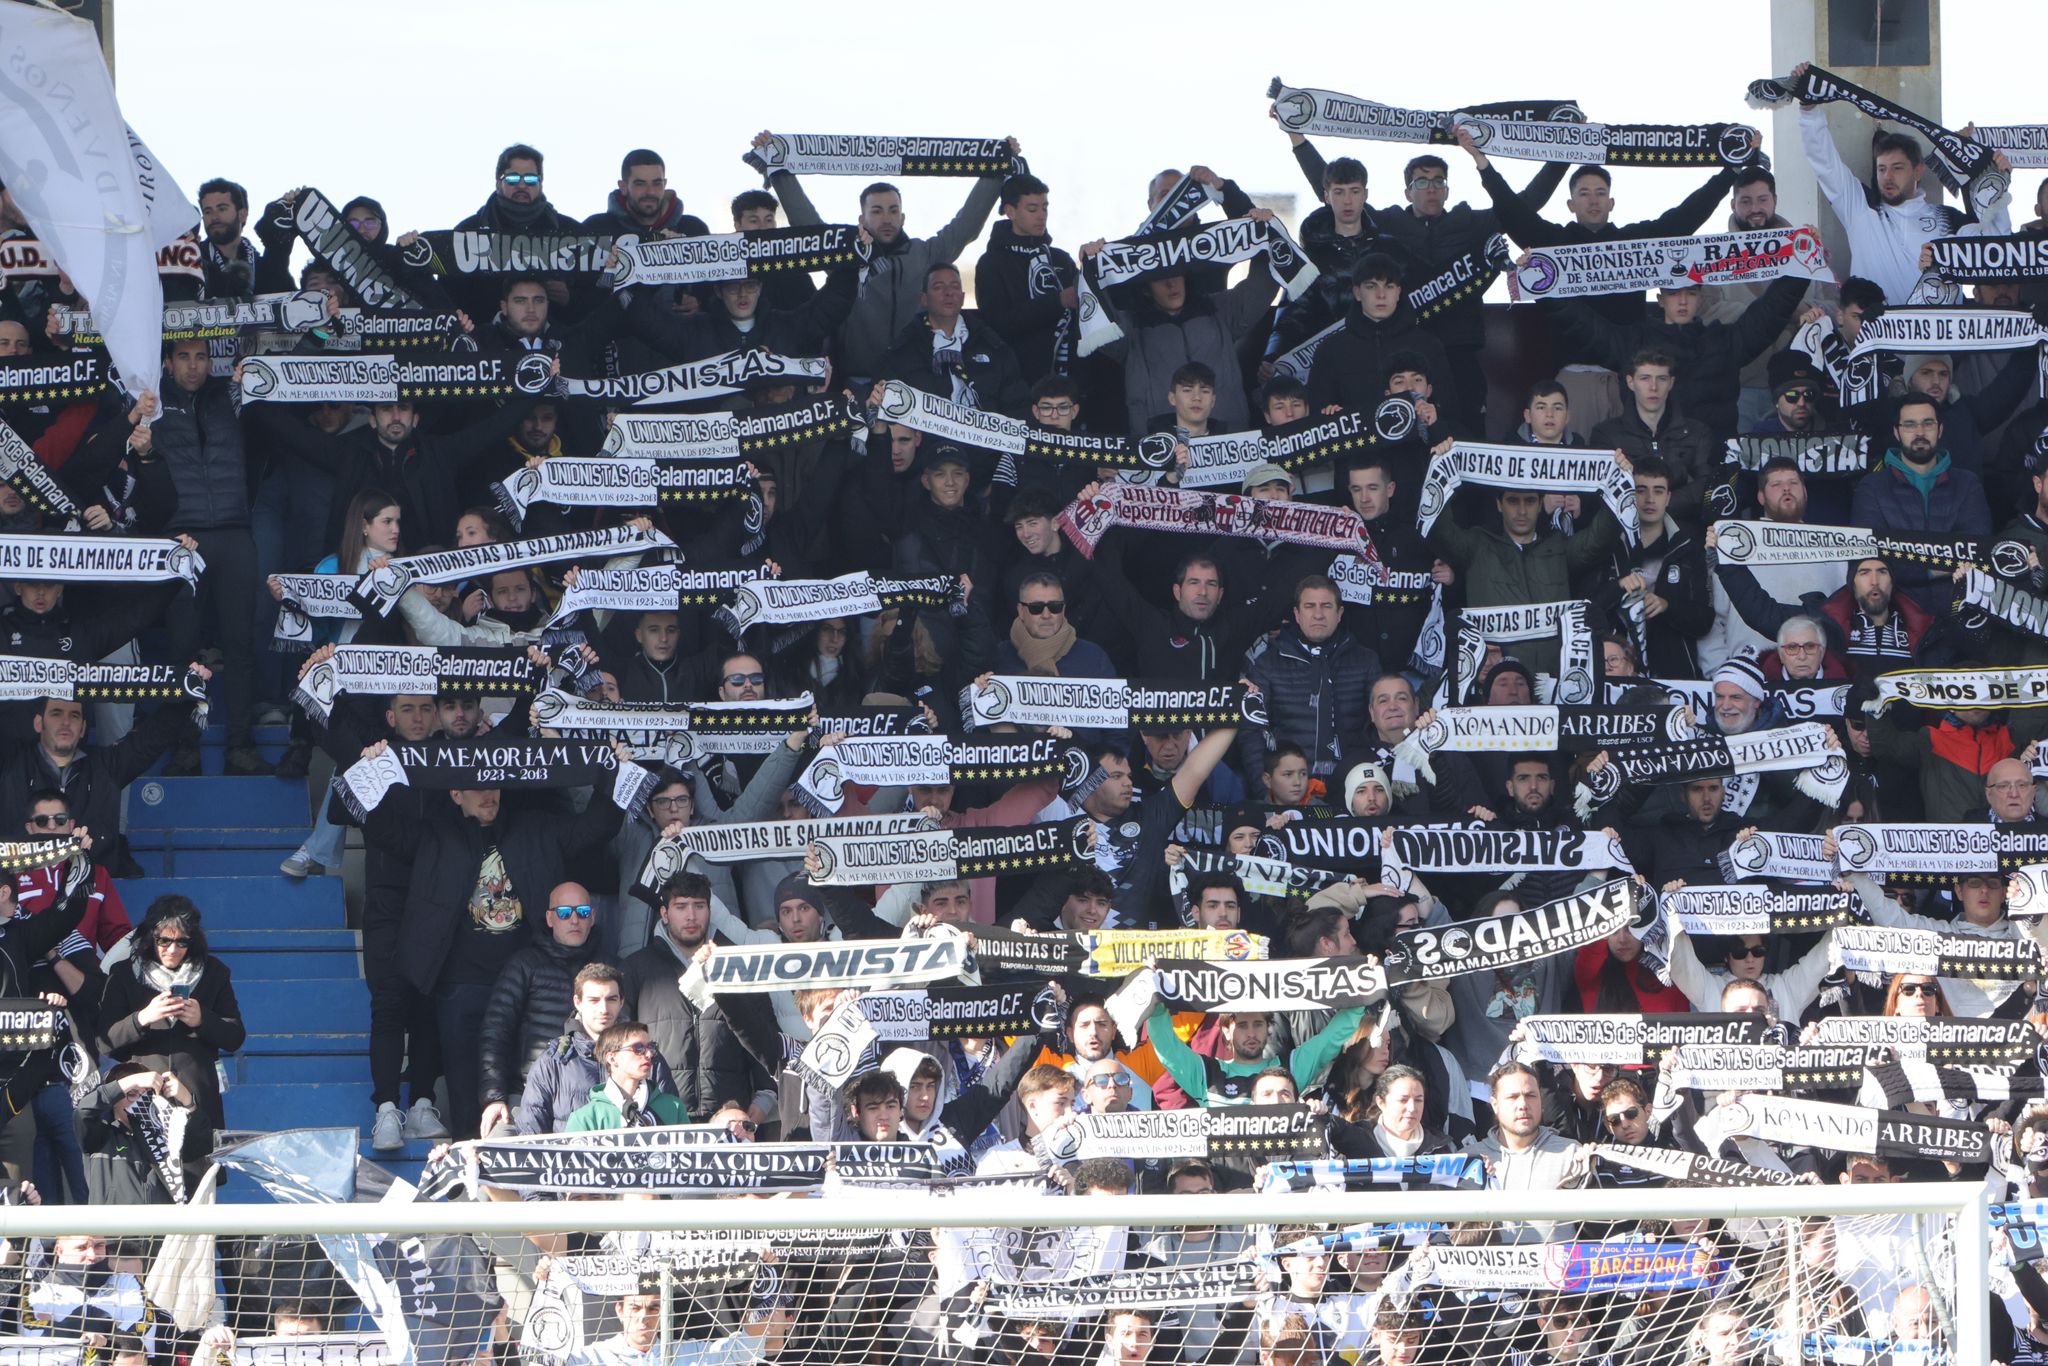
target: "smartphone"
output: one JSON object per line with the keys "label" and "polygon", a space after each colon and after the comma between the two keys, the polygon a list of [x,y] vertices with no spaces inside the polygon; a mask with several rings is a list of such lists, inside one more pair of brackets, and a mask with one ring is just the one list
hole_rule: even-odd
{"label": "smartphone", "polygon": [[172,995],[182,999],[189,998],[192,993],[192,985],[187,983],[179,983],[173,985],[169,990]]}

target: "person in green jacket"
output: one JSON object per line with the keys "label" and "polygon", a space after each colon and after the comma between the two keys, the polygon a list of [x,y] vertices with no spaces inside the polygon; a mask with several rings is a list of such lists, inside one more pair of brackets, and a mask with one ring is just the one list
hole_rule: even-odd
{"label": "person in green jacket", "polygon": [[[1274,1064],[1265,1054],[1272,1018],[1265,1012],[1220,1013],[1218,1018],[1229,1057],[1217,1058],[1197,1054],[1174,1030],[1171,1014],[1164,1003],[1155,1001],[1145,1025],[1156,1056],[1183,1091],[1203,1106],[1250,1104],[1256,1078]],[[1364,1007],[1352,1007],[1337,1012],[1323,1029],[1299,1044],[1286,1063],[1300,1090],[1320,1076],[1354,1033],[1364,1015]]]}
{"label": "person in green jacket", "polygon": [[591,1090],[589,1101],[569,1115],[567,1132],[607,1130],[654,1125],[688,1124],[690,1115],[675,1095],[654,1089],[651,1080],[657,1052],[645,1025],[623,1020],[608,1027],[598,1039],[597,1054],[606,1071],[606,1081]]}

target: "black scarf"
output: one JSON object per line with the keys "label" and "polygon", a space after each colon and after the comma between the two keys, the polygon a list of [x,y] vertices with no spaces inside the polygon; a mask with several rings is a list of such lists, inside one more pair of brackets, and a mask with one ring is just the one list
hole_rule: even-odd
{"label": "black scarf", "polygon": [[530,232],[544,224],[550,227],[560,224],[560,216],[544,194],[530,204],[521,205],[494,192],[479,209],[476,215],[486,230],[497,232]]}
{"label": "black scarf", "polygon": [[1816,65],[1809,65],[1803,77],[1776,77],[1750,82],[1746,101],[1754,108],[1770,108],[1796,100],[1805,104],[1849,102],[1877,121],[1904,124],[1927,137],[1932,145],[1931,161],[1946,189],[1954,193],[1978,176],[1997,180],[1996,190],[1988,199],[1975,191],[1971,198],[1982,206],[2005,189],[2005,176],[1992,172],[1992,150],[1884,97],[1848,81]]}

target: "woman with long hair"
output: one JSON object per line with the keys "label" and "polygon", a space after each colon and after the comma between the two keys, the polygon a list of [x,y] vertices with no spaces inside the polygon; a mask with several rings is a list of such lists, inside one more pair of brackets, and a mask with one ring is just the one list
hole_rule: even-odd
{"label": "woman with long hair", "polygon": [[789,696],[810,691],[822,710],[859,705],[869,691],[869,671],[857,640],[856,623],[845,618],[821,620],[776,654],[774,664],[785,679]]}
{"label": "woman with long hair", "polygon": [[190,1182],[203,1174],[216,1132],[225,1122],[216,1064],[221,1053],[242,1047],[246,1034],[227,965],[209,954],[198,908],[185,896],[164,895],[155,900],[130,938],[131,956],[110,969],[100,1006],[99,1053],[118,1062],[139,1062],[154,1072],[171,1072],[193,1104],[182,1153]]}
{"label": "woman with long hair", "polygon": [[1938,979],[1924,974],[1900,973],[1893,976],[1888,987],[1882,1011],[1883,1016],[1946,1018],[1954,1015]]}
{"label": "woman with long hair", "polygon": [[1369,1092],[1351,1097],[1352,1115],[1332,1118],[1329,1136],[1333,1148],[1346,1157],[1408,1157],[1458,1151],[1455,1144],[1424,1121],[1429,1102],[1427,1081],[1421,1069],[1401,1063],[1385,1064],[1371,1083]]}

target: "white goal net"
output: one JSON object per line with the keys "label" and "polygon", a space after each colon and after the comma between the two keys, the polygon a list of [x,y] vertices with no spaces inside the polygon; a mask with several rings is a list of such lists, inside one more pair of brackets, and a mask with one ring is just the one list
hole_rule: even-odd
{"label": "white goal net", "polygon": [[[1982,1206],[1980,1186],[1587,1189],[1537,1192],[1441,1188],[1418,1166],[1424,1189],[1343,1190],[1340,1182],[1268,1182],[1265,1191],[1214,1193],[1191,1162],[1164,1195],[1027,1190],[1015,1179],[939,1190],[850,1189],[819,1197],[416,1200],[401,1182],[382,1203],[365,1187],[353,1203],[2,1209],[7,1366],[386,1366],[639,1366],[856,1366],[1435,1366],[1538,1366],[1575,1362],[1653,1366],[2014,1361],[2038,1318],[2027,1310],[2038,1209]],[[272,1193],[315,1201],[315,1181]]]}

